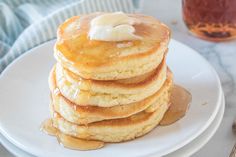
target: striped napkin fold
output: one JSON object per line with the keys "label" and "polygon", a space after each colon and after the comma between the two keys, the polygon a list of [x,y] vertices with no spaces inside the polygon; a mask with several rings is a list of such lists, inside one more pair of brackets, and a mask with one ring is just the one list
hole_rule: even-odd
{"label": "striped napkin fold", "polygon": [[12,1],[6,0],[6,2],[0,1],[0,74],[6,66],[19,56],[28,50],[38,45],[55,38],[58,25],[71,16],[93,12],[100,11],[108,12],[117,11],[121,11],[129,13],[135,12],[138,8],[139,0],[72,0],[10,0]]}

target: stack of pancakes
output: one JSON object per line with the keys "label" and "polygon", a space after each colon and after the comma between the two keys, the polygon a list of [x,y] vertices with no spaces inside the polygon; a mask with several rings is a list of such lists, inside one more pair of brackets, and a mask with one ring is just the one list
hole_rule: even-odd
{"label": "stack of pancakes", "polygon": [[173,83],[172,74],[166,64],[165,58],[170,37],[170,32],[168,28],[154,18],[147,16],[135,14],[129,14],[128,16],[136,20],[136,24],[134,24],[136,34],[142,37],[142,40],[112,42],[91,40],[88,38],[89,24],[92,19],[104,13],[95,13],[93,14],[73,17],[64,22],[58,29],[58,38],[54,50],[54,54],[57,61],[50,74],[49,82],[51,93],[51,110],[53,126],[63,133],[78,138],[88,140],[95,140],[107,142],[119,142],[133,139],[147,133],[157,126],[168,109],[170,102],[170,94]]}

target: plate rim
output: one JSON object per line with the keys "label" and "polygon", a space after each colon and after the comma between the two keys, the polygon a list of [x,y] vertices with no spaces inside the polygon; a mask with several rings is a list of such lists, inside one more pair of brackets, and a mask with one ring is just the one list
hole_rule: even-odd
{"label": "plate rim", "polygon": [[[222,122],[224,114],[225,108],[225,99],[224,94],[222,94],[223,100],[222,98],[222,103],[220,108],[224,110],[220,111],[220,109],[217,114],[217,115],[214,120],[217,118],[219,118],[219,119],[216,123],[211,129],[212,129],[210,134],[207,136],[207,140],[205,140],[199,145],[202,145],[197,148],[192,148],[195,150],[187,153],[188,156],[195,154],[198,151],[211,140],[211,139],[215,134],[219,127]],[[26,152],[15,145],[8,140],[8,139],[4,137],[6,136],[0,135],[0,142],[4,148],[8,150],[9,152],[18,157],[20,155],[27,155],[29,157],[35,157],[35,156]],[[12,150],[16,148],[9,148],[11,147],[15,147],[21,151],[21,154],[17,154],[17,152]],[[210,126],[204,131],[207,131],[207,129],[212,126]],[[168,153],[166,157],[168,157],[169,154]],[[6,141],[7,142],[2,142],[2,141]],[[5,143],[9,142],[8,143],[8,144]],[[176,152],[171,152],[174,153]],[[189,144],[191,144],[190,142]],[[152,157],[154,157],[153,155]]]}
{"label": "plate rim", "polygon": [[[220,95],[222,94],[222,90],[219,90],[218,93],[217,101],[215,109],[205,124],[205,125],[189,138],[178,144],[176,144],[176,146],[171,149],[166,150],[158,154],[162,155],[160,156],[168,154],[184,146],[193,140],[206,130],[207,128],[211,123],[214,119],[220,107]],[[219,77],[217,73],[211,64],[201,55],[195,50],[188,46],[174,39],[171,39],[170,43],[171,42],[181,46],[181,47],[185,47],[185,49],[187,49],[199,57],[205,62],[208,67],[213,73],[214,76],[216,80],[217,86],[219,88],[221,88],[221,85]],[[31,49],[21,55],[7,66],[2,72],[0,75],[0,82],[1,80],[12,66],[14,66],[15,63],[19,61],[23,58],[29,55],[32,55],[35,50],[45,46],[45,45],[50,44],[53,42],[55,42],[55,39],[51,40],[50,40]],[[32,154],[36,154],[35,153],[34,151],[29,151],[27,150],[31,150],[13,139],[9,134],[2,129],[1,120],[0,122],[0,132],[11,142],[24,150],[26,150]],[[148,154],[144,155],[146,156],[149,156],[154,154],[158,152],[153,152]],[[142,155],[138,157],[142,157],[143,155]]]}
{"label": "plate rim", "polygon": [[[206,132],[209,127],[213,127],[210,129],[212,129],[210,134],[206,137],[207,139],[202,142],[199,146],[195,147],[193,151],[190,152],[190,151],[185,154],[185,155],[190,157],[192,155],[196,153],[208,143],[215,134],[219,127],[222,122],[224,116],[225,110],[225,97],[223,93],[222,94],[222,103],[221,103],[219,111],[218,111],[216,116],[208,128],[201,134],[199,136],[200,136]],[[216,122],[215,127],[211,126],[212,123],[213,123]],[[189,144],[195,140],[197,140],[198,137],[197,138],[190,142]],[[169,154],[168,153],[166,157],[168,157]],[[217,118],[217,122],[215,121]],[[177,149],[176,151],[178,151]],[[172,153],[174,153],[173,151]]]}
{"label": "plate rim", "polygon": [[161,156],[166,155],[179,149],[189,143],[195,139],[201,134],[205,131],[212,122],[216,116],[220,108],[221,102],[221,96],[223,93],[223,92],[219,76],[218,75],[218,74],[212,65],[208,62],[206,58],[199,54],[200,53],[187,45],[183,44],[183,43],[178,41],[174,39],[171,39],[171,42],[173,42],[182,46],[188,49],[192,52],[193,52],[199,57],[203,59],[204,61],[208,66],[213,73],[214,73],[216,80],[219,91],[218,94],[217,101],[215,109],[210,117],[202,128],[197,131],[199,132],[196,133],[187,140],[184,140],[186,141],[180,143],[168,151],[167,150],[162,152],[162,153],[157,154],[155,153],[150,153],[145,155],[139,156],[137,157],[144,157],[148,156],[157,155]]}

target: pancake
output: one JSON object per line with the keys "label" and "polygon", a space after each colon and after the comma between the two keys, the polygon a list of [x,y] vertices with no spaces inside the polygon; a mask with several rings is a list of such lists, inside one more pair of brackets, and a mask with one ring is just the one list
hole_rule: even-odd
{"label": "pancake", "polygon": [[167,80],[165,82],[161,89],[151,96],[141,101],[129,104],[113,106],[114,107],[108,107],[86,106],[81,106],[73,103],[66,98],[60,93],[59,92],[55,93],[52,91],[55,91],[57,87],[56,86],[55,79],[52,74],[51,76],[50,81],[52,101],[54,106],[55,111],[57,112],[68,121],[78,124],[88,124],[88,123],[100,121],[110,119],[115,119],[128,117],[132,115],[142,111],[145,110],[149,112],[153,112],[156,108],[162,104],[168,104],[169,99],[170,95],[170,91],[173,83],[172,76],[171,72],[168,72]]}
{"label": "pancake", "polygon": [[57,34],[57,41],[54,48],[54,55],[56,59],[62,66],[76,74],[86,79],[101,80],[115,80],[128,78],[138,76],[149,72],[155,69],[162,61],[170,39],[170,31],[167,26],[166,26],[154,18],[153,17],[136,14],[127,14],[130,18],[134,19],[135,34],[142,37],[142,40],[112,42],[110,41],[105,41],[89,40],[88,33],[90,26],[90,21],[94,18],[105,13],[94,13],[92,14],[72,17],[59,26]]}
{"label": "pancake", "polygon": [[80,90],[87,91],[91,91],[95,93],[110,93],[129,94],[133,94],[143,92],[144,88],[146,89],[144,90],[154,87],[152,86],[156,87],[156,81],[157,79],[161,80],[161,79],[165,80],[166,77],[163,77],[163,75],[166,75],[166,62],[165,58],[164,58],[158,67],[152,71],[139,76],[138,76],[131,78],[118,80],[104,81],[92,80],[84,79],[81,77],[75,74],[64,68],[59,64],[56,65],[56,79],[58,86],[63,88],[64,85],[69,85],[70,83],[73,88],[79,88]]}
{"label": "pancake", "polygon": [[53,110],[53,107],[51,107],[51,110],[53,125],[55,127],[63,133],[77,138],[89,140],[96,140],[106,142],[120,142],[134,139],[145,134],[149,132],[155,127],[157,126],[163,117],[169,106],[168,104],[162,104],[153,112],[144,112],[144,111],[129,117],[120,119],[108,120],[97,122],[91,123],[87,125],[79,125],[69,122],[66,120],[59,114]]}
{"label": "pancake", "polygon": [[[88,141],[95,141],[99,148],[103,146],[103,142],[120,142],[134,139],[148,133],[159,124],[170,105],[170,98],[173,85],[173,74],[168,68],[166,62],[166,55],[170,38],[170,31],[168,27],[152,17],[138,14],[126,14],[119,12],[114,14],[100,13],[92,13],[87,15],[75,16],[67,20],[59,26],[57,33],[57,40],[54,47],[54,56],[57,62],[52,69],[49,76],[49,86],[51,93],[50,111],[51,117],[43,126],[45,133],[52,133],[52,129],[59,140],[62,134],[66,142],[65,146],[69,144],[69,148],[75,148],[74,145],[78,140],[81,146],[81,140],[86,143]],[[92,149],[86,147],[82,144],[82,149]]]}
{"label": "pancake", "polygon": [[87,80],[75,75],[64,69],[58,64],[57,64],[55,72],[56,78],[56,82],[57,86],[62,94],[64,96],[72,102],[81,106],[88,106],[111,107],[117,105],[128,104],[140,101],[152,95],[158,91],[164,83],[166,79],[167,67],[164,58],[162,63],[153,71],[140,76],[135,77],[127,79],[111,81],[105,81]]}

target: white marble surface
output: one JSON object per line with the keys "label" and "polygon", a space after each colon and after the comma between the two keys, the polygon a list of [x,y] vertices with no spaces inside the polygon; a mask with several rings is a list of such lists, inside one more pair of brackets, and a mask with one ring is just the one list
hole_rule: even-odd
{"label": "white marble surface", "polygon": [[[233,121],[236,117],[236,87],[235,83],[236,77],[236,40],[227,42],[217,43],[208,42],[197,38],[190,35],[184,24],[182,20],[181,4],[181,0],[144,0],[142,7],[141,12],[151,15],[159,19],[165,23],[171,28],[173,32],[172,37],[177,40],[182,42],[196,50],[201,54],[214,66],[220,77],[222,82],[223,88],[226,98],[226,109],[223,121],[218,131],[217,132],[207,145],[203,147],[200,151],[193,155],[193,157],[227,157],[236,141],[236,136],[232,132],[231,126]],[[0,146],[0,157],[14,157],[10,154],[4,148]]]}
{"label": "white marble surface", "polygon": [[232,132],[231,126],[233,121],[236,117],[236,87],[235,83],[236,77],[236,40],[228,42],[216,43],[209,42],[202,40],[190,35],[182,20],[182,16],[181,0],[146,0],[143,6],[142,12],[156,17],[165,23],[170,26],[173,32],[173,38],[184,43],[189,46],[196,50],[201,54],[211,63],[218,73],[220,77],[225,95],[226,99],[226,109],[223,121],[219,129],[215,135],[206,146],[196,153],[193,157],[228,157],[233,146],[236,141],[236,136]]}

